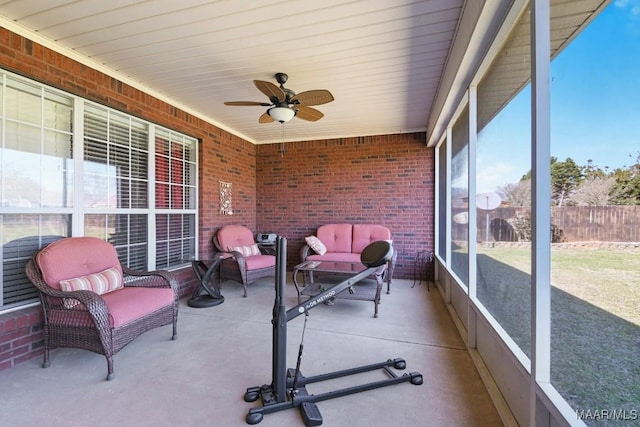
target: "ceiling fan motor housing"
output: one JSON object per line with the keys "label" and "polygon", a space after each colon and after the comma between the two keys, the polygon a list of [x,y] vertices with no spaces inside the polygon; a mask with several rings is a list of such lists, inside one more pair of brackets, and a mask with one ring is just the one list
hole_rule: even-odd
{"label": "ceiling fan motor housing", "polygon": [[276,73],[274,77],[279,84],[282,85],[287,82],[288,78],[288,75],[284,73]]}
{"label": "ceiling fan motor housing", "polygon": [[[289,89],[284,87],[284,83],[286,83],[288,79],[288,75],[284,73],[276,73],[274,77],[275,77],[276,81],[280,84],[280,88],[282,89],[285,94],[285,101],[287,104],[291,104],[291,99],[296,95],[295,92]],[[276,103],[278,102],[273,102]]]}

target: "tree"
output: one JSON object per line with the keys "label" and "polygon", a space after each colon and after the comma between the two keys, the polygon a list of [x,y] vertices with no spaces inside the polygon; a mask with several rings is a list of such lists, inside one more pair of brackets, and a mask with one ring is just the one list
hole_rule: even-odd
{"label": "tree", "polygon": [[585,179],[578,187],[573,194],[568,197],[567,204],[582,206],[606,206],[611,204],[611,201],[614,197],[614,190],[616,186],[616,181],[614,177],[610,176],[607,177],[593,176],[592,177]]}
{"label": "tree", "polygon": [[[584,178],[583,173],[584,168],[577,165],[571,158],[567,158],[564,162],[559,162],[555,156],[552,156],[550,160],[551,164],[551,190],[552,204],[558,206],[562,206],[565,200],[577,187]],[[532,172],[530,169],[521,179],[521,181],[528,180],[530,181],[532,177]]]}
{"label": "tree", "polygon": [[585,179],[594,178],[603,178],[607,176],[606,170],[608,170],[608,166],[605,166],[604,172],[601,168],[594,164],[592,159],[588,159],[588,165],[583,167],[583,175]]}
{"label": "tree", "polygon": [[556,157],[551,157],[551,175],[552,197],[552,202],[559,207],[563,205],[566,198],[571,195],[583,180],[584,179],[581,167],[576,164],[571,158],[567,158],[564,162],[558,162]]}
{"label": "tree", "polygon": [[609,175],[615,178],[616,183],[614,196],[612,201],[616,204],[625,204],[636,205],[640,204],[640,154],[638,154],[635,164],[625,169],[617,168]]}
{"label": "tree", "polygon": [[[614,204],[621,205],[640,205],[640,151],[633,165],[629,167],[617,168],[610,172],[608,166],[603,169],[594,164],[590,158],[586,166],[579,166],[570,157],[560,163],[555,156],[550,158],[552,204],[559,207],[567,204],[601,206]],[[502,198],[512,206],[531,206],[531,183],[532,171],[529,170],[518,183],[506,185],[497,189]]]}
{"label": "tree", "polygon": [[522,206],[526,207],[531,206],[531,179],[523,179],[514,184],[510,183],[502,187],[498,187],[498,192],[502,199],[511,206]]}

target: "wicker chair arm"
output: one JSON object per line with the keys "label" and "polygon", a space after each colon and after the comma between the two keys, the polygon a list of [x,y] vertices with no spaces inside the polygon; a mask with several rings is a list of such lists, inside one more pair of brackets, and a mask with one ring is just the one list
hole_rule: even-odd
{"label": "wicker chair arm", "polygon": [[277,251],[275,245],[274,246],[268,247],[259,247],[260,253],[263,255],[270,255],[275,256]]}
{"label": "wicker chair arm", "polygon": [[[55,298],[76,300],[84,305],[89,311],[102,310],[107,311],[107,307],[101,296],[94,292],[89,290],[63,291],[52,288],[45,284],[46,287],[41,288],[41,291],[48,297]],[[78,308],[73,308],[73,310],[78,310]]]}
{"label": "wicker chair arm", "polygon": [[122,265],[122,269],[125,282],[125,286],[161,287],[171,287],[172,282],[176,281],[174,274],[166,270],[144,271],[135,270]]}
{"label": "wicker chair arm", "polygon": [[307,245],[306,244],[302,246],[300,250],[300,258],[301,262],[304,262],[309,255],[311,250],[311,248]]}
{"label": "wicker chair arm", "polygon": [[246,271],[246,262],[245,258],[242,254],[241,252],[235,251],[228,252],[232,255],[238,264],[240,271]]}
{"label": "wicker chair arm", "polygon": [[146,272],[135,270],[122,265],[125,287],[144,287],[171,288],[176,296],[179,294],[179,284],[174,274],[166,270],[158,270]]}
{"label": "wicker chair arm", "polygon": [[[89,290],[65,291],[57,290],[50,288],[42,291],[50,301],[46,306],[52,309],[66,311],[70,313],[79,312],[87,312],[92,318],[98,330],[102,332],[110,330],[109,317],[109,310],[103,298],[98,294]],[[69,304],[70,300],[75,300],[83,305]],[[67,301],[66,305],[63,301]]]}
{"label": "wicker chair arm", "polygon": [[[66,299],[74,299],[82,303],[94,318],[104,318],[106,321],[106,325],[108,325],[108,308],[103,298],[95,292],[88,290],[79,290],[75,291],[71,291],[67,292],[63,291],[55,291],[63,295],[61,296]],[[77,308],[73,308],[69,310],[77,310]]]}

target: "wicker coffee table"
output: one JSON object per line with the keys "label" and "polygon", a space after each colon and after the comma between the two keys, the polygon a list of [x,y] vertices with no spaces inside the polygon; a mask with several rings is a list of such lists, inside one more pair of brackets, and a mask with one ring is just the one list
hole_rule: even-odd
{"label": "wicker coffee table", "polygon": [[[293,280],[298,296],[299,304],[304,296],[311,297],[317,295],[343,280],[365,270],[365,266],[358,262],[310,261],[306,261],[295,266],[293,272]],[[374,302],[374,317],[378,318],[378,309],[383,281],[383,274],[386,266],[382,266],[375,271],[371,278],[364,279],[345,290],[335,295],[330,301],[338,299],[370,301]],[[301,273],[303,277],[303,282],[299,283],[298,279]]]}

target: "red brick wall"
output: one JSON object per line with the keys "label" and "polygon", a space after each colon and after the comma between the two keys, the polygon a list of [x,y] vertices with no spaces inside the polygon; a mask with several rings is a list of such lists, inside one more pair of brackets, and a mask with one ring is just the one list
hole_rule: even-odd
{"label": "red brick wall", "polygon": [[41,355],[43,346],[42,311],[39,306],[37,306],[0,315],[0,370],[6,369],[25,361]]}
{"label": "red brick wall", "polygon": [[432,250],[434,235],[434,150],[425,146],[425,133],[415,133],[289,143],[284,145],[284,154],[281,154],[281,144],[259,145],[258,150],[257,173],[259,177],[257,184],[257,225],[260,232],[275,232],[288,238],[288,270],[299,261],[299,249],[304,243],[304,237],[313,233],[317,226],[328,223],[374,223],[386,226],[391,230],[395,248],[399,251],[395,278],[413,278],[413,262],[417,251]]}

